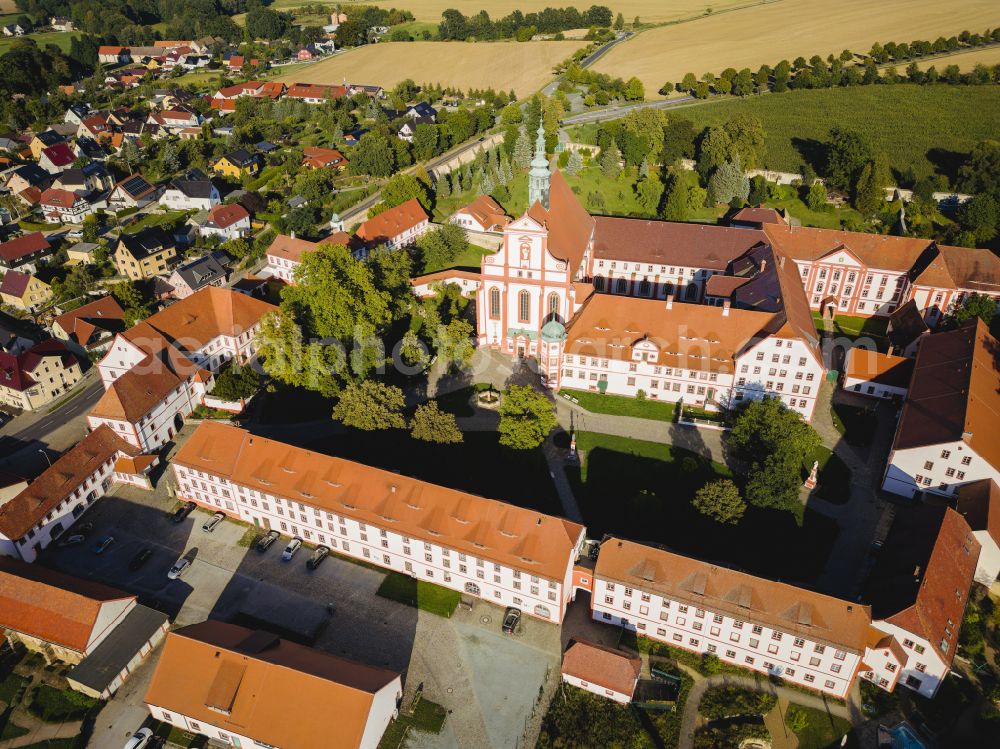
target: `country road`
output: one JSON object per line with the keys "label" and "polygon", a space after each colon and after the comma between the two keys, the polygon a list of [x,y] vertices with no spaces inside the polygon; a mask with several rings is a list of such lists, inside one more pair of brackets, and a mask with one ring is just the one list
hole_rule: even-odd
{"label": "country road", "polygon": [[641,102],[629,105],[612,107],[595,111],[585,112],[565,118],[561,121],[562,126],[617,119],[623,117],[631,111],[647,108],[668,108],[684,104],[689,104],[695,100],[693,96],[687,95],[674,99],[646,102]]}
{"label": "country road", "polygon": [[9,428],[17,428],[16,419],[8,424],[4,430],[0,430],[0,436],[10,436],[27,443],[36,440],[43,441],[48,434],[69,421],[89,411],[99,399],[104,390],[101,380],[97,378],[63,405],[16,432],[7,433]]}

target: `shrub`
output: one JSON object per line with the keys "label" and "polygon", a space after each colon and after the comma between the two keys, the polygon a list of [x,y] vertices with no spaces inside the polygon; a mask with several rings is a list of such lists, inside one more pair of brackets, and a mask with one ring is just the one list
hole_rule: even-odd
{"label": "shrub", "polygon": [[785,723],[788,728],[795,733],[801,732],[808,724],[808,716],[806,712],[796,705],[792,704],[788,708],[785,715]]}
{"label": "shrub", "polygon": [[776,703],[777,699],[774,695],[735,687],[713,687],[706,691],[699,706],[699,713],[710,719],[717,719],[741,716],[752,716],[763,715],[770,711]]}

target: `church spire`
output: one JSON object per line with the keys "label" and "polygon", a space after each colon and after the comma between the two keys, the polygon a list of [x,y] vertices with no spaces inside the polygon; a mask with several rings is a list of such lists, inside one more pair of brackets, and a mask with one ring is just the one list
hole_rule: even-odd
{"label": "church spire", "polygon": [[529,190],[528,203],[529,207],[540,201],[544,208],[549,209],[549,194],[551,173],[545,150],[545,134],[543,125],[540,121],[537,135],[535,153],[529,174]]}

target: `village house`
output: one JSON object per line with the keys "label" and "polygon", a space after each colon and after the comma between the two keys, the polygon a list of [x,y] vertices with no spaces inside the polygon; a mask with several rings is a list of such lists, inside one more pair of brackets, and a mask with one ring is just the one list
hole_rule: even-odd
{"label": "village house", "polygon": [[74,30],[74,24],[69,18],[63,17],[53,17],[50,21],[50,25],[54,31],[65,32],[70,32]]}
{"label": "village house", "polygon": [[88,137],[98,141],[108,138],[113,131],[111,124],[108,121],[106,114],[98,112],[86,115],[79,123],[77,133],[77,137]]}
{"label": "village house", "polygon": [[90,242],[77,242],[66,247],[67,257],[67,265],[84,264],[95,264],[97,259],[96,250],[104,245]]}
{"label": "village house", "polygon": [[105,424],[125,440],[147,452],[157,450],[173,437],[213,385],[215,372],[227,361],[247,362],[256,354],[256,337],[263,315],[277,310],[274,306],[231,290],[208,286],[178,301],[117,336],[98,366],[105,392],[87,418],[91,429]]}
{"label": "village house", "polygon": [[250,153],[244,149],[238,149],[223,156],[212,164],[212,169],[214,173],[234,179],[240,179],[245,175],[254,176],[258,174],[263,165],[259,155]]}
{"label": "village house", "polygon": [[[144,699],[154,719],[217,742],[246,747],[257,746],[290,749],[312,749],[320,736],[326,749],[376,749],[390,721],[395,717],[402,694],[401,674],[349,660],[282,639],[272,633],[212,620],[171,631]],[[204,689],[191,689],[192,683],[203,685]]]}
{"label": "village house", "polygon": [[360,254],[365,254],[377,248],[396,249],[413,245],[417,239],[430,229],[430,218],[417,199],[413,198],[398,206],[389,209],[362,223],[358,228],[355,235],[364,247]]}
{"label": "village house", "polygon": [[31,232],[7,241],[0,244],[0,269],[4,272],[11,270],[17,270],[27,273],[34,273],[45,259],[54,253],[54,249],[41,232]]}
{"label": "village house", "polygon": [[136,595],[10,558],[0,558],[0,629],[29,650],[41,654],[48,663],[72,664],[66,676],[71,688],[98,699],[106,699],[114,694],[166,635],[169,621],[166,614],[138,604]]}
{"label": "village house", "polygon": [[32,274],[11,270],[6,272],[0,281],[0,298],[4,304],[26,312],[34,312],[48,303],[52,297],[51,286]]}
{"label": "village house", "polygon": [[39,193],[52,184],[52,176],[33,162],[15,167],[5,175],[5,186],[15,195],[34,187]]}
{"label": "village house", "polygon": [[66,138],[62,135],[53,129],[50,129],[34,134],[29,142],[29,148],[32,156],[35,160],[39,159],[43,150],[56,144],[65,142]]}
{"label": "village house", "polygon": [[111,191],[107,200],[109,208],[113,210],[121,210],[131,208],[141,208],[156,200],[160,192],[158,188],[150,183],[141,174],[134,174],[120,180]]}
{"label": "village house", "polygon": [[86,197],[69,190],[52,187],[42,192],[39,199],[39,204],[46,222],[60,224],[58,223],[81,224],[85,217],[94,212],[94,207]]}
{"label": "village house", "polygon": [[90,302],[56,317],[52,324],[52,331],[55,338],[66,342],[79,353],[102,352],[109,346],[115,335],[125,330],[125,312],[113,296],[107,296],[100,299]]}
{"label": "village house", "polygon": [[434,119],[429,117],[415,117],[405,121],[400,127],[397,132],[397,136],[408,143],[412,143],[418,126],[421,125],[434,125]]}
{"label": "village house", "polygon": [[38,161],[39,166],[51,174],[56,175],[72,166],[76,158],[73,150],[68,143],[62,142],[46,148],[41,151]]}
{"label": "village house", "polygon": [[482,281],[481,275],[477,272],[469,271],[456,268],[433,273],[416,276],[411,279],[411,286],[415,295],[422,298],[435,296],[440,288],[447,285],[454,285],[459,288],[463,297],[470,298],[478,292]]}
{"label": "village house", "polygon": [[982,321],[977,318],[958,329],[923,337],[914,365],[908,392],[899,418],[882,485],[883,490],[907,497],[934,495],[952,496],[965,483],[987,479],[1000,482],[1000,371],[997,367],[996,353],[998,344]]}
{"label": "village house", "polygon": [[642,660],[637,656],[632,656],[620,650],[609,648],[581,639],[573,639],[563,654],[561,674],[563,682],[622,704],[627,704],[631,702],[637,686],[642,667]]}
{"label": "village house", "polygon": [[64,114],[63,122],[70,123],[78,125],[92,113],[88,105],[82,104],[70,104]]}
{"label": "village house", "polygon": [[177,257],[176,244],[172,237],[159,227],[150,227],[133,234],[121,234],[113,257],[118,273],[132,280],[137,281],[151,278],[166,270]]}
{"label": "village house", "polygon": [[233,240],[249,234],[251,227],[250,214],[243,206],[238,203],[217,205],[209,210],[206,221],[200,225],[198,231],[201,236],[217,236],[223,241]]}
{"label": "village house", "polygon": [[287,283],[293,283],[295,269],[301,262],[303,252],[316,250],[317,243],[287,235],[277,235],[267,249],[265,255],[267,264],[263,271],[267,275],[277,278]]}
{"label": "village house", "polygon": [[[573,568],[586,529],[571,521],[429,483],[417,479],[260,437],[234,426],[208,421],[201,423],[172,459],[178,497],[224,513],[260,528],[302,538],[306,543],[327,545],[332,551],[504,606],[517,606],[527,615],[559,623],[573,594]],[[285,511],[296,504],[307,508],[302,515]]]}
{"label": "village house", "polygon": [[957,491],[956,511],[963,517],[981,548],[974,578],[976,582],[989,588],[995,585],[1000,574],[1000,486],[990,478],[962,485]]}
{"label": "village house", "polygon": [[340,171],[346,168],[349,162],[343,154],[337,149],[332,149],[316,147],[307,147],[303,149],[303,158],[302,165],[310,169],[317,169],[330,167]]}
{"label": "village house", "polygon": [[222,203],[219,191],[208,177],[199,170],[195,169],[188,172],[170,182],[160,198],[160,204],[173,210],[209,210]]}
{"label": "village house", "polygon": [[511,221],[502,208],[490,195],[482,195],[473,200],[470,204],[459,209],[449,218],[449,222],[473,232],[502,232]]}
{"label": "village house", "polygon": [[172,289],[171,296],[177,299],[183,299],[208,286],[222,287],[227,279],[227,271],[214,255],[210,254],[178,266],[168,278],[167,283]]}
{"label": "village house", "polygon": [[81,196],[90,196],[96,193],[101,193],[112,188],[114,183],[112,176],[104,165],[98,162],[91,162],[79,168],[72,168],[64,170],[56,179],[53,184],[54,187],[73,192]]}
{"label": "village house", "polygon": [[308,84],[300,83],[294,83],[285,91],[285,97],[313,104],[321,104],[331,100],[340,98],[348,95],[348,89],[341,85]]}
{"label": "village house", "polygon": [[108,45],[101,45],[98,50],[98,59],[100,63],[108,65],[128,64],[131,60],[131,55],[128,47]]}
{"label": "village house", "polygon": [[0,352],[0,402],[23,411],[32,411],[48,404],[71,389],[82,378],[82,371],[78,360],[61,342],[50,339],[34,346],[27,351],[16,355]]}
{"label": "village house", "polygon": [[195,127],[199,127],[201,123],[199,116],[193,112],[185,110],[176,109],[153,112],[148,115],[146,123],[158,125],[162,130],[168,133],[173,133],[186,128]]}

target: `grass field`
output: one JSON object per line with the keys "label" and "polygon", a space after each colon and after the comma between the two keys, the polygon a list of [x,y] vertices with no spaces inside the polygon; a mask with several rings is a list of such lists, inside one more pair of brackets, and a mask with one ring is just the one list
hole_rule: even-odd
{"label": "grass field", "polygon": [[[469,17],[484,9],[495,19],[517,10],[527,13],[540,11],[547,7],[566,7],[575,3],[554,3],[549,0],[409,0],[405,3],[398,0],[375,0],[367,4],[390,8],[403,8],[412,12],[418,21],[429,21],[440,22],[444,9],[456,8]],[[629,23],[637,16],[645,23],[660,23],[679,20],[702,14],[708,6],[716,12],[729,8],[750,4],[747,0],[720,0],[714,3],[703,0],[623,0],[609,5],[614,13],[622,12]],[[298,7],[306,4],[304,0],[276,0],[270,7],[283,10]],[[320,2],[331,5],[347,5],[339,0],[310,0],[309,4]],[[591,6],[592,2],[582,2],[575,5],[581,11]]]}
{"label": "grass field", "polygon": [[81,35],[74,32],[46,32],[42,33],[34,33],[26,35],[22,37],[0,37],[0,54],[6,53],[17,39],[32,39],[40,47],[44,49],[45,46],[51,44],[58,46],[61,51],[65,52],[69,50],[72,39]]}
{"label": "grass field", "polygon": [[389,89],[408,77],[419,84],[436,83],[463,89],[492,87],[497,90],[514,90],[520,98],[539,89],[553,77],[553,67],[581,47],[579,42],[560,42],[510,42],[471,44],[457,42],[389,43],[363,46],[303,68],[277,79],[282,81],[328,84],[340,83],[346,78],[352,82],[379,85]]}
{"label": "grass field", "polygon": [[711,16],[688,23],[649,30],[615,48],[594,65],[594,70],[626,78],[636,74],[643,82],[648,95],[655,92],[667,81],[677,82],[689,71],[698,76],[708,71],[717,73],[728,67],[758,69],[761,64],[773,65],[783,59],[838,53],[845,48],[866,53],[874,42],[929,40],[967,30],[978,31],[996,25],[1000,18],[996,4],[988,0],[953,0],[947,4],[931,0],[843,0],[834,4],[823,0],[784,1],[750,7],[730,13]]}
{"label": "grass field", "polygon": [[1000,88],[992,86],[923,86],[900,84],[817,90],[801,90],[744,99],[731,99],[672,110],[674,115],[692,120],[698,127],[721,124],[738,112],[752,112],[760,117],[767,133],[764,163],[770,168],[785,171],[797,171],[807,160],[815,164],[821,157],[821,145],[828,140],[830,128],[837,126],[856,130],[867,135],[875,145],[887,153],[892,167],[898,171],[911,167],[919,177],[936,171],[953,177],[962,159],[978,141],[995,137],[1000,127]]}

